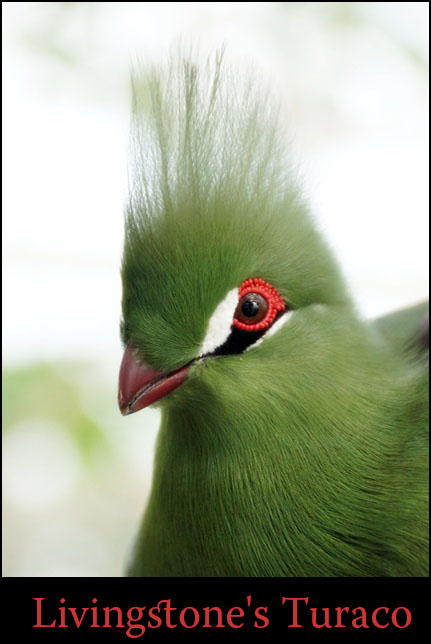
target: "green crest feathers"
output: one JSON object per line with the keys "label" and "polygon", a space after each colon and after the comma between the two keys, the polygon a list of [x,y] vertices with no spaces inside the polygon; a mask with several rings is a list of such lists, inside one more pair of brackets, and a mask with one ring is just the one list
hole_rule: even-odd
{"label": "green crest feathers", "polygon": [[[131,186],[126,215],[126,235],[123,262],[123,341],[133,337],[138,344],[140,334],[130,312],[139,308],[145,317],[156,295],[163,300],[159,327],[172,324],[172,311],[177,311],[184,347],[180,357],[194,356],[210,314],[228,290],[252,275],[277,283],[283,295],[295,306],[307,303],[348,302],[346,292],[335,261],[318,233],[300,193],[296,174],[291,164],[279,108],[255,74],[235,72],[225,66],[222,51],[204,63],[195,62],[191,54],[175,55],[164,69],[135,69],[132,76]],[[178,307],[177,298],[185,298],[191,302],[186,319]],[[164,343],[170,345],[170,339],[165,336]]]}
{"label": "green crest feathers", "polygon": [[225,211],[226,215],[239,202],[242,210],[259,208],[263,212],[271,201],[277,201],[287,186],[292,199],[294,193],[281,143],[278,114],[265,91],[251,78],[246,78],[227,69],[223,62],[223,51],[213,58],[203,63],[195,62],[190,53],[174,57],[166,68],[135,71],[132,78],[132,152],[134,164],[131,204],[134,218],[147,225],[153,216],[175,217],[184,206],[193,206],[191,211],[194,218],[209,216],[216,209]]}

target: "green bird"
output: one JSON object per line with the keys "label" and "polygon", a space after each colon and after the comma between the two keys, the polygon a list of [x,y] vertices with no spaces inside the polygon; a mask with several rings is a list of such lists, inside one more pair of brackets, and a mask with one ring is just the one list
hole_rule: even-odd
{"label": "green bird", "polygon": [[364,321],[355,310],[336,261],[313,221],[291,165],[278,110],[260,84],[226,68],[220,53],[202,65],[182,53],[163,68],[133,74],[132,128],[133,169],[126,218],[122,272],[123,292],[121,334],[125,349],[119,380],[119,405],[124,416],[157,402],[163,412],[155,454],[152,489],[127,573],[132,576],[427,576],[427,481],[427,403],[428,381],[426,303],[375,321]]}

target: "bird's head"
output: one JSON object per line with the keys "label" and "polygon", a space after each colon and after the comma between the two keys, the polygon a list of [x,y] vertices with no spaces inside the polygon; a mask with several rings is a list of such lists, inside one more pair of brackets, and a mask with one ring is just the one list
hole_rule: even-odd
{"label": "bird's head", "polygon": [[126,230],[122,269],[123,291],[122,339],[125,347],[119,382],[119,405],[123,414],[132,413],[161,399],[168,405],[194,404],[203,390],[235,391],[239,398],[249,390],[257,393],[270,377],[281,377],[277,364],[289,374],[306,354],[312,369],[313,349],[307,353],[306,348],[325,341],[324,320],[318,312],[339,306],[351,308],[336,263],[312,222],[288,167],[278,120],[266,97],[244,80],[222,72],[221,58],[201,68],[183,57],[166,71],[138,75],[134,81],[133,138],[134,161],[131,193],[126,215]]}

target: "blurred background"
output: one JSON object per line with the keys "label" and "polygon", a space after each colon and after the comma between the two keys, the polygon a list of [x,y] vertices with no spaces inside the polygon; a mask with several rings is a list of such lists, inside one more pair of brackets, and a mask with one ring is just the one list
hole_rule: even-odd
{"label": "blurred background", "polygon": [[130,63],[137,57],[163,63],[172,42],[180,37],[198,42],[203,52],[226,44],[227,58],[237,65],[253,63],[267,77],[282,98],[294,154],[317,221],[338,256],[357,306],[364,317],[372,317],[428,298],[428,2],[175,2],[25,2],[4,2],[3,9],[3,491],[3,575],[8,576],[120,576],[149,492],[154,443],[160,416],[152,408],[122,419],[117,408],[117,376],[122,353],[118,331],[121,295],[119,272],[123,231],[123,207],[126,198]]}

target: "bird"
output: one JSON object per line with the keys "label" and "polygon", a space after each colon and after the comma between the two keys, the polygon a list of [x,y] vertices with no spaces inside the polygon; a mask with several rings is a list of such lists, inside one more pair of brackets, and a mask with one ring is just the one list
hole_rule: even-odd
{"label": "bird", "polygon": [[427,302],[369,321],[358,312],[334,253],[317,224],[303,193],[301,178],[291,158],[290,143],[280,105],[258,73],[226,64],[224,50],[202,59],[181,50],[159,65],[139,66],[132,71],[131,165],[121,272],[123,292],[120,330],[124,353],[119,375],[118,404],[124,417],[153,404],[161,410],[161,422],[156,441],[152,487],[125,574],[132,577],[403,577],[428,575],[428,485],[428,343]]}

